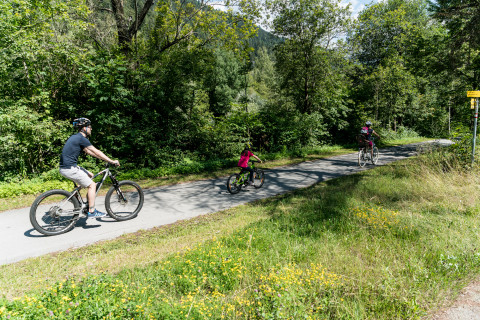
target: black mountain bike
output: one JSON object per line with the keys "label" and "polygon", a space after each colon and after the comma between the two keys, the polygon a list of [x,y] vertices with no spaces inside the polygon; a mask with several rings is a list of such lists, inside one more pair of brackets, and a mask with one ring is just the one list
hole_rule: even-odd
{"label": "black mountain bike", "polygon": [[[241,168],[240,172],[232,175],[228,178],[227,185],[227,189],[231,194],[235,194],[239,192],[242,187],[244,188],[248,186],[248,178],[249,172],[243,168]],[[251,166],[250,166],[254,171],[253,182],[254,182],[253,186],[256,188],[260,188],[263,186],[265,179],[264,171],[261,169],[255,168],[255,164],[259,161],[250,160]]]}
{"label": "black mountain bike", "polygon": [[[72,192],[60,189],[50,190],[43,193],[36,198],[31,207],[30,212],[30,220],[33,227],[39,232],[45,235],[56,235],[64,233],[73,229],[80,217],[86,217],[88,212],[88,200],[82,198],[80,191],[81,187],[74,184],[75,188]],[[128,220],[136,217],[143,206],[144,200],[144,195],[143,191],[139,185],[132,181],[118,181],[109,169],[109,164],[106,164],[106,168],[95,175],[92,179],[94,179],[98,176],[103,175],[100,182],[97,182],[96,191],[97,194],[108,176],[111,180],[112,184],[105,197],[105,205],[108,215],[112,218],[118,221]]]}
{"label": "black mountain bike", "polygon": [[370,160],[372,164],[376,164],[378,160],[379,156],[379,152],[378,149],[374,143],[373,144],[372,149],[373,147],[373,159],[372,157],[370,149],[368,145],[368,141],[365,137],[365,136],[361,134],[357,136],[357,141],[359,145],[358,160],[358,164],[360,167],[364,167],[369,160]]}

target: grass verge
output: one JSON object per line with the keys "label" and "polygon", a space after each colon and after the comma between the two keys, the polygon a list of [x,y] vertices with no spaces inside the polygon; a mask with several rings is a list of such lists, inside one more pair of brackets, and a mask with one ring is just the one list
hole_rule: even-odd
{"label": "grass verge", "polygon": [[15,318],[43,318],[51,316],[58,318],[213,319],[326,319],[402,319],[423,317],[480,272],[480,254],[477,248],[480,225],[478,221],[479,206],[476,195],[479,183],[478,172],[469,172],[439,165],[428,155],[318,184],[312,187],[169,226],[141,232],[87,247],[28,260],[0,267],[0,289],[7,299],[0,301],[0,316]]}

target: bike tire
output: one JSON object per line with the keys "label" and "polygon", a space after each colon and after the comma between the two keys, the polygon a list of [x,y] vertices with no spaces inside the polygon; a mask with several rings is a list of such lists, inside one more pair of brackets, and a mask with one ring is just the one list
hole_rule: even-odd
{"label": "bike tire", "polygon": [[377,147],[375,146],[373,149],[373,156],[372,163],[375,164],[378,162],[379,155],[379,151]]}
{"label": "bike tire", "polygon": [[238,183],[240,176],[239,174],[233,174],[228,178],[227,185],[227,189],[229,193],[234,194],[240,192],[242,186],[239,184]]}
{"label": "bike tire", "polygon": [[257,188],[257,189],[262,187],[265,181],[265,175],[263,170],[259,169],[255,169],[254,183],[254,187]]}
{"label": "bike tire", "polygon": [[142,188],[137,183],[127,180],[118,182],[118,186],[112,186],[108,191],[105,197],[105,204],[106,210],[109,216],[118,221],[123,221],[132,219],[136,217],[142,208],[144,203],[144,194]]}
{"label": "bike tire", "polygon": [[367,156],[364,148],[363,148],[359,150],[358,155],[358,164],[360,167],[364,167],[367,162]]}
{"label": "bike tire", "polygon": [[55,189],[43,193],[35,199],[30,209],[30,221],[35,230],[42,234],[50,236],[57,235],[70,231],[74,227],[82,208],[80,203],[76,197],[72,197],[67,201],[65,200],[73,194],[65,190]]}

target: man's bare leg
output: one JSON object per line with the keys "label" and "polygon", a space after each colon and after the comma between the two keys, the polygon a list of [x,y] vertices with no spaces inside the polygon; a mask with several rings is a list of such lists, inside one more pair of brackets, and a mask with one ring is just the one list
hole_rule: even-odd
{"label": "man's bare leg", "polygon": [[87,192],[87,196],[89,208],[88,212],[93,212],[95,209],[95,203],[96,183],[94,182],[92,182],[92,184],[88,186]]}

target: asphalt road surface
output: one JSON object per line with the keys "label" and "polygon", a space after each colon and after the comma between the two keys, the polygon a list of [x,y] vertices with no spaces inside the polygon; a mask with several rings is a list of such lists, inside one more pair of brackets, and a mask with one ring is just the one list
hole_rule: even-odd
{"label": "asphalt road surface", "polygon": [[[82,218],[77,223],[75,228],[68,233],[56,236],[43,236],[33,229],[29,220],[29,208],[0,212],[0,265],[16,262],[28,258],[87,245],[101,240],[112,239],[126,233],[130,233],[143,229],[148,229],[205,214],[215,212],[259,199],[270,197],[299,188],[306,187],[319,182],[367,169],[373,168],[373,164],[368,164],[363,168],[357,167],[357,153],[343,155],[294,165],[275,168],[265,172],[266,178],[264,186],[260,189],[251,189],[235,195],[229,194],[226,188],[227,177],[161,187],[145,190],[145,203],[137,218],[122,222],[117,222],[110,218],[103,218],[98,220]],[[381,165],[406,158],[416,154],[420,144],[411,144],[403,146],[381,149],[377,165]],[[104,208],[104,197],[98,197],[96,203],[97,208],[102,212]],[[448,140],[437,140],[429,143],[448,144]]]}

